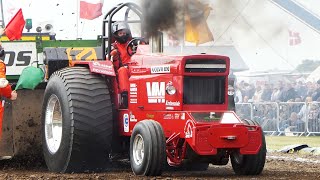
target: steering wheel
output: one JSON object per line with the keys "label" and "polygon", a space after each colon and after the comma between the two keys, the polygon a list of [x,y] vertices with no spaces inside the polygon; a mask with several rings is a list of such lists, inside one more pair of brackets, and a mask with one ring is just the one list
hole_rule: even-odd
{"label": "steering wheel", "polygon": [[132,38],[134,39],[130,40],[131,41],[127,44],[126,49],[128,55],[131,56],[136,53],[137,48],[139,44],[147,44],[147,42],[143,39],[145,38]]}

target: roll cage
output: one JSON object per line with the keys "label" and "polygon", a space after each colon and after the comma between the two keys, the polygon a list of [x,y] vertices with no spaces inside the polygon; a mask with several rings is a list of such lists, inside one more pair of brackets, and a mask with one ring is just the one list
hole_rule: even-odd
{"label": "roll cage", "polygon": [[[112,32],[111,33],[112,24],[117,21],[114,21],[113,19],[114,15],[122,9],[123,9],[127,8],[125,13],[124,20],[121,22],[130,23],[139,23],[141,24],[141,28],[142,30],[142,18],[143,20],[142,13],[142,9],[137,4],[131,3],[121,3],[111,9],[104,17],[103,21],[102,30],[103,34],[102,35],[102,57],[106,57],[106,52],[109,60],[111,57],[110,52],[111,48],[110,48],[113,41]],[[129,21],[128,16],[131,9],[139,18],[139,20],[130,20]],[[107,35],[106,28],[108,28],[108,33]],[[141,31],[141,36],[143,36],[143,32]],[[107,45],[106,43],[107,41]]]}

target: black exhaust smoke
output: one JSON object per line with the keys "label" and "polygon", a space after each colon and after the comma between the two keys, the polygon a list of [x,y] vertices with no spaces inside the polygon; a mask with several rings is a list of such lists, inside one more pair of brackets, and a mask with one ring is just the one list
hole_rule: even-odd
{"label": "black exhaust smoke", "polygon": [[[142,3],[143,12],[144,16],[144,29],[146,32],[147,37],[153,36],[157,34],[158,31],[170,31],[177,30],[177,23],[179,22],[179,18],[181,13],[179,4],[177,2],[179,1],[171,0],[143,0]],[[179,0],[182,2],[184,1]]]}

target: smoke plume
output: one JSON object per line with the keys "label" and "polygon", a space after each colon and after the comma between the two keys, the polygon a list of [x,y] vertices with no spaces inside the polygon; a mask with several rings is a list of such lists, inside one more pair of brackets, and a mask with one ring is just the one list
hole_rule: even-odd
{"label": "smoke plume", "polygon": [[177,24],[179,24],[181,17],[181,9],[179,4],[177,0],[143,0],[142,5],[144,17],[144,29],[146,32],[148,37],[155,35],[158,31],[173,31],[181,28],[177,28]]}

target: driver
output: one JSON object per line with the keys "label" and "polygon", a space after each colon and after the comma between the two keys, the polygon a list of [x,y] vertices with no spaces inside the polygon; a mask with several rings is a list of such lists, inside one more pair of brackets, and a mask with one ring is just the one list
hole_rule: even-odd
{"label": "driver", "polygon": [[[128,104],[128,100],[129,80],[129,73],[127,68],[129,61],[130,63],[131,57],[127,51],[127,46],[131,39],[132,39],[131,34],[131,33],[127,24],[123,22],[115,22],[112,27],[112,32],[114,39],[115,37],[115,41],[112,45],[113,50],[111,50],[111,60],[112,60],[116,70],[117,70],[118,78],[119,89],[121,96],[121,105],[123,108],[127,108]],[[131,49],[128,50],[131,51]]]}
{"label": "driver", "polygon": [[116,67],[116,69],[123,66],[127,66],[131,59],[131,56],[127,53],[127,49],[126,48],[131,39],[132,39],[130,30],[127,24],[123,22],[115,22],[112,27],[112,33],[114,37],[115,41],[112,45],[113,50],[111,51],[111,55],[114,63]]}

